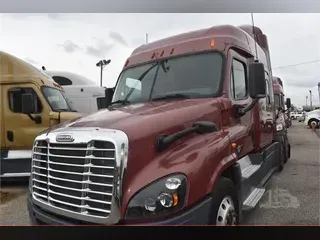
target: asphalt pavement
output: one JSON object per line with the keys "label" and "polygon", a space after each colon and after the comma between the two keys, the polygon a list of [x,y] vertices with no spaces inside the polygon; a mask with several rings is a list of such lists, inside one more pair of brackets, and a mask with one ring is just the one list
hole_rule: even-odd
{"label": "asphalt pavement", "polygon": [[[313,133],[301,123],[295,121],[289,129],[289,140],[291,144],[291,157],[285,166],[284,170],[273,177],[263,198],[255,209],[245,216],[244,225],[320,225],[320,140],[315,133]],[[0,211],[0,225],[29,225],[29,221],[26,203],[27,183],[25,182],[17,182],[13,184],[2,184],[1,188]]]}

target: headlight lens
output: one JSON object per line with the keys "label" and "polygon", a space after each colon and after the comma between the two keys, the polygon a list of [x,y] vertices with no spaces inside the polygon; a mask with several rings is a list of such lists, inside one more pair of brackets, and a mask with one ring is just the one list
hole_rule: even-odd
{"label": "headlight lens", "polygon": [[283,125],[281,124],[277,124],[276,127],[277,132],[278,131],[282,131],[283,129]]}
{"label": "headlight lens", "polygon": [[131,219],[163,215],[175,212],[179,210],[185,206],[187,194],[187,179],[185,175],[179,174],[167,176],[152,183],[137,193],[131,200],[127,208],[126,217],[127,219]]}

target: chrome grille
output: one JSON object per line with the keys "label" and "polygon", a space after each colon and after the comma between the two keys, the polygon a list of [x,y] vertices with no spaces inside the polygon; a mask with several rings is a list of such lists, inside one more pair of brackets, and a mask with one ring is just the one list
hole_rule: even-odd
{"label": "chrome grille", "polygon": [[87,143],[51,143],[44,140],[37,140],[34,145],[32,167],[32,188],[34,198],[53,206],[80,214],[106,218],[110,215],[111,210],[113,191],[114,176],[116,176],[116,146],[110,141],[93,140]]}

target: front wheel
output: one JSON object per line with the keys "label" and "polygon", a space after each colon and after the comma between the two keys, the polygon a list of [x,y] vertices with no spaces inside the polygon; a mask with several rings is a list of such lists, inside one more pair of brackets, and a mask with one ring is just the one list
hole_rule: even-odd
{"label": "front wheel", "polygon": [[314,124],[316,128],[319,127],[319,120],[315,119],[310,119],[312,120],[309,120],[308,124],[311,129]]}
{"label": "front wheel", "polygon": [[239,219],[238,208],[238,203],[237,192],[236,188],[234,184],[229,178],[221,177],[218,182],[212,195],[212,203],[213,203],[210,216],[209,224],[224,226],[227,225],[234,225],[238,224]]}

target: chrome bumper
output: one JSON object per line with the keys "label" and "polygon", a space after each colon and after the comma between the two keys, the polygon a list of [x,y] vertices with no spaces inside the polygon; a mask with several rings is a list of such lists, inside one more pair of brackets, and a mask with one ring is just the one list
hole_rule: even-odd
{"label": "chrome bumper", "polygon": [[26,177],[30,176],[31,168],[31,161],[32,151],[30,150],[10,150],[8,151],[1,151],[0,173],[0,177],[3,178],[11,178],[22,177]]}

